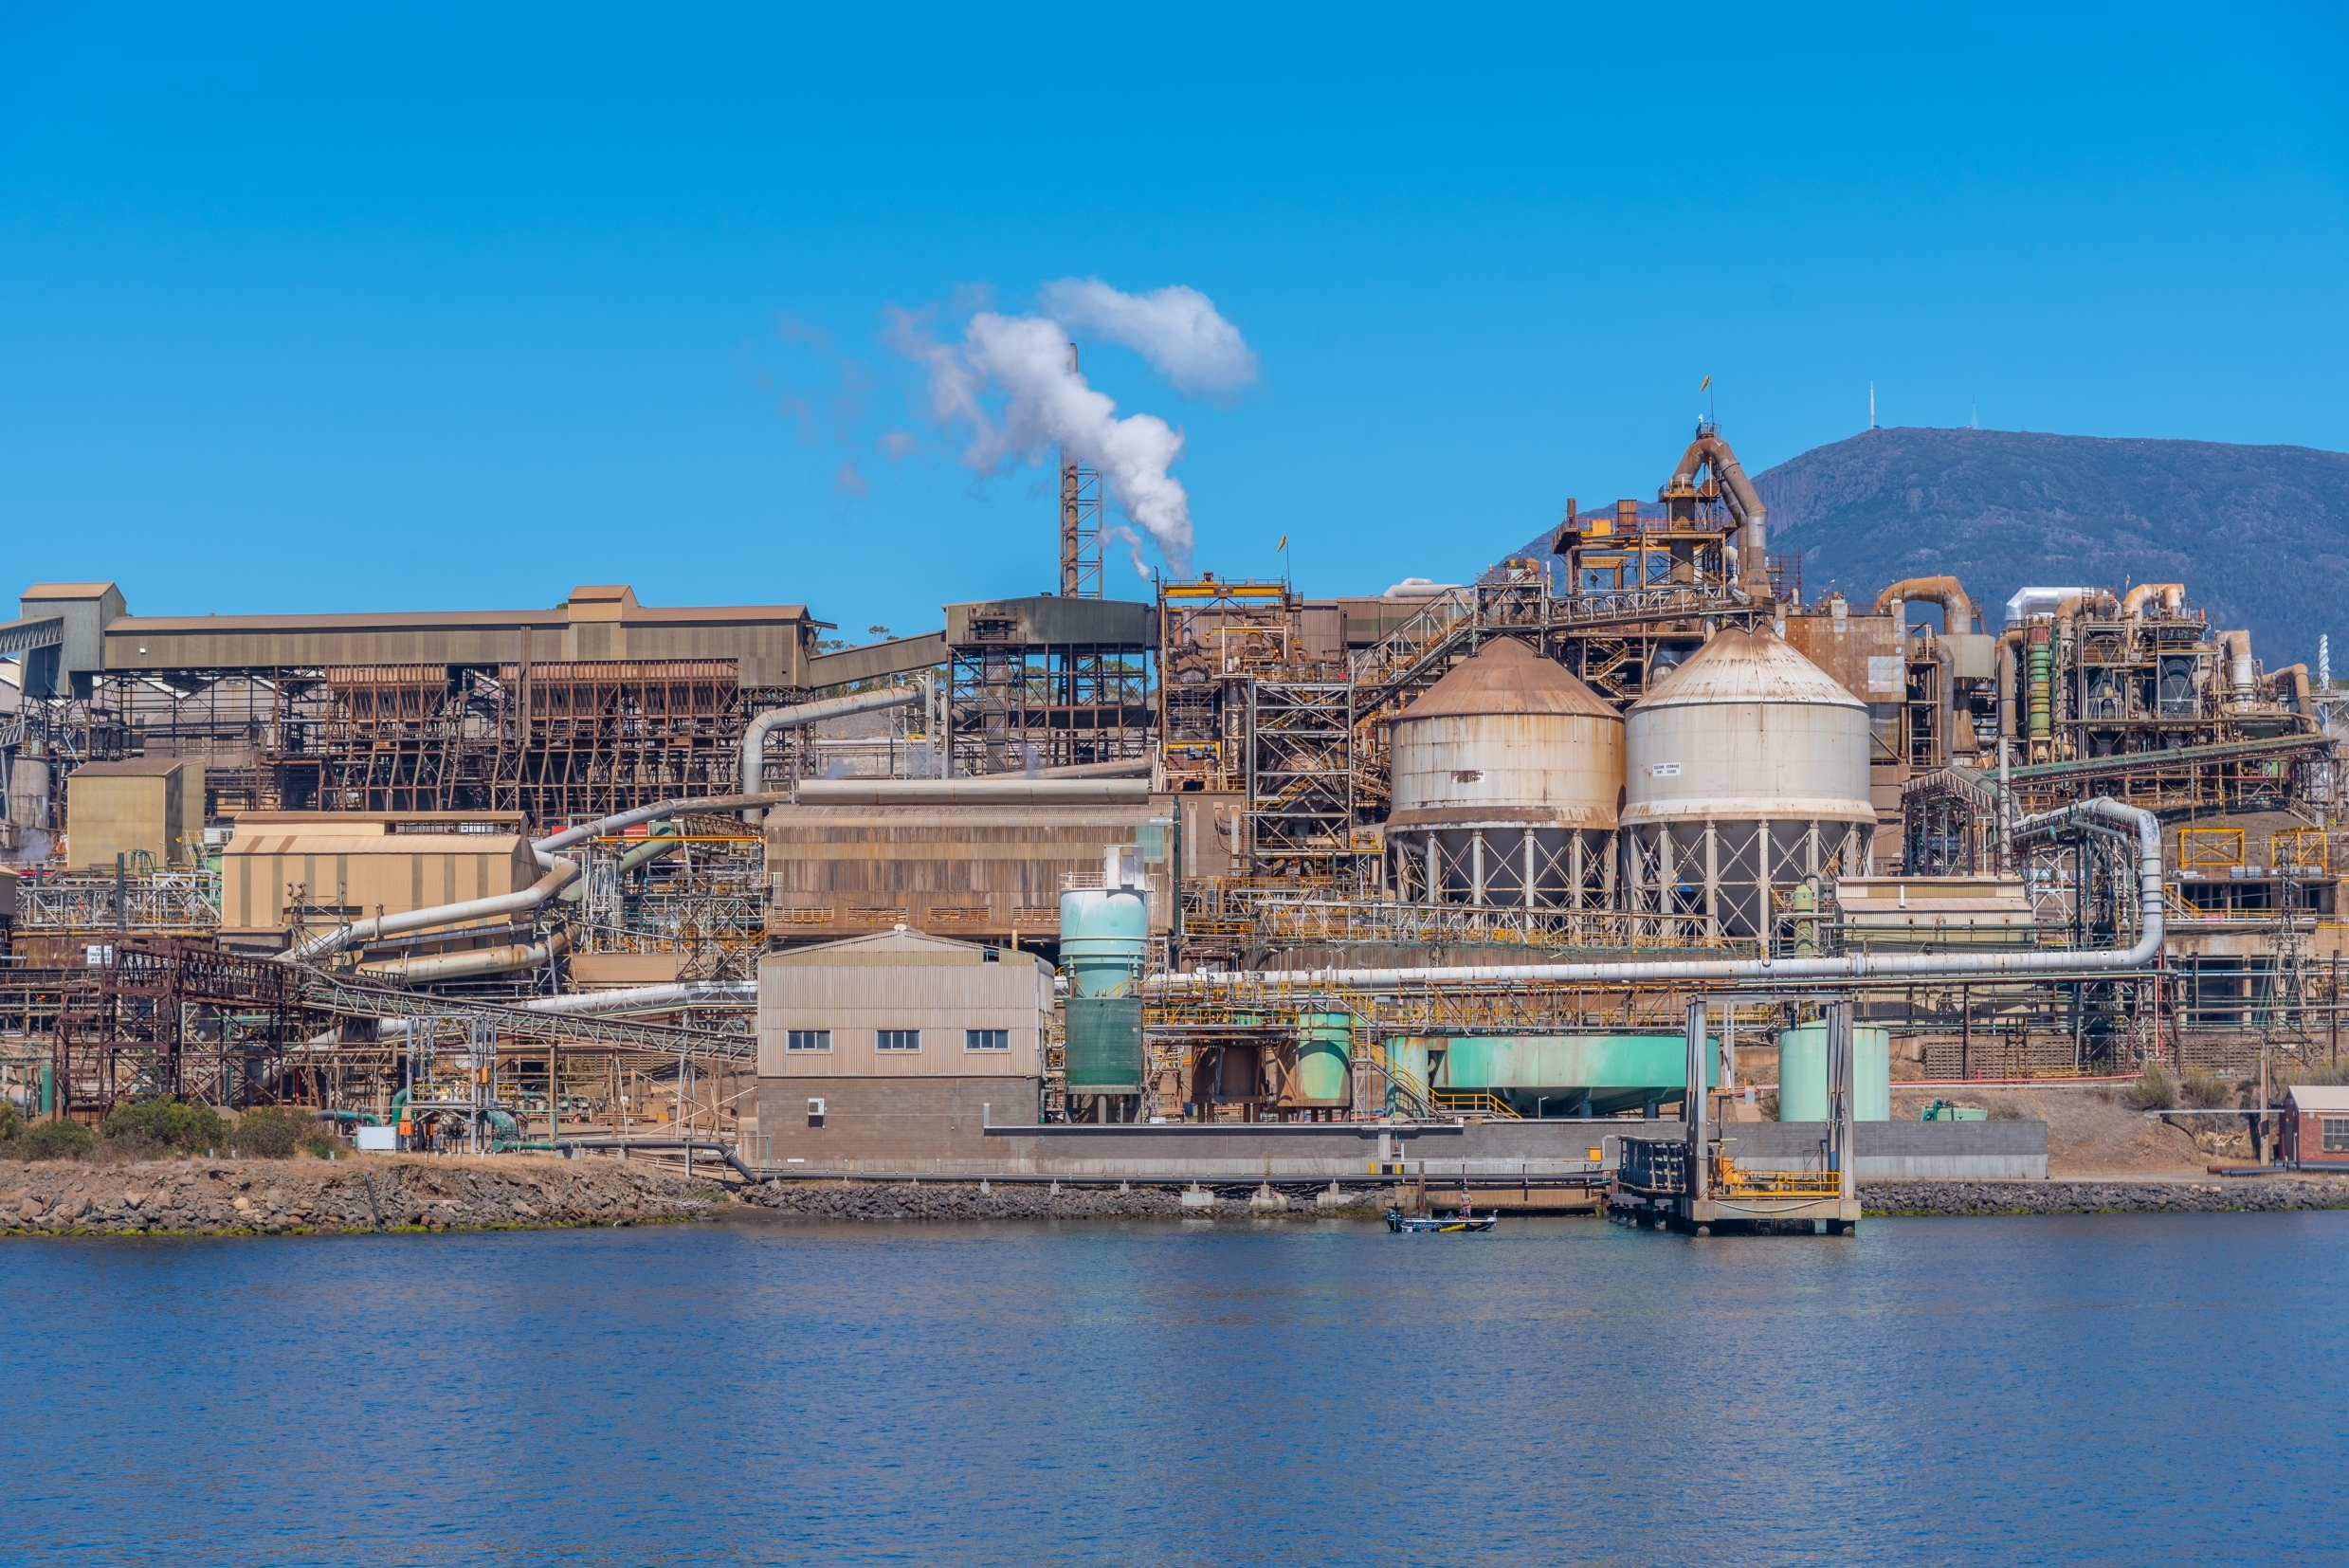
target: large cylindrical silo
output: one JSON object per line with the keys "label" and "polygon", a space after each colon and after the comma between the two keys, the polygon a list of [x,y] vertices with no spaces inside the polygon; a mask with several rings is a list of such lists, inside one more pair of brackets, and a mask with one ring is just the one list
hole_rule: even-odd
{"label": "large cylindrical silo", "polygon": [[1624,782],[1623,720],[1573,674],[1514,639],[1496,640],[1448,672],[1393,722],[1391,745],[1392,811],[1386,830],[1400,886],[1412,902],[1553,910],[1604,910],[1612,904],[1615,833]]}
{"label": "large cylindrical silo", "polygon": [[1867,869],[1876,818],[1869,795],[1869,714],[1866,705],[1783,640],[1765,629],[1721,631],[1631,706],[1626,716],[1627,805],[1622,816],[1630,909],[1655,918],[1656,936],[1755,939],[1769,935],[1773,898],[1809,876],[1859,875]]}

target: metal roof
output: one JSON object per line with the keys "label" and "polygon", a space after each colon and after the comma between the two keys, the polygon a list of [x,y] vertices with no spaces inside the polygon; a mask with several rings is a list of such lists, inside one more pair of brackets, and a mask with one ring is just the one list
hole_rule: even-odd
{"label": "metal roof", "polygon": [[1866,705],[1786,641],[1766,629],[1720,630],[1684,662],[1663,677],[1628,711],[1636,712],[1664,707],[1728,703],[1779,703],[1834,706],[1866,711]]}
{"label": "metal roof", "polygon": [[2288,1092],[2291,1103],[2303,1112],[2349,1112],[2349,1085],[2295,1085]]}
{"label": "metal roof", "polygon": [[1397,724],[1436,718],[1536,714],[1596,718],[1620,722],[1620,716],[1567,669],[1511,637],[1494,640],[1447,673],[1396,720]]}

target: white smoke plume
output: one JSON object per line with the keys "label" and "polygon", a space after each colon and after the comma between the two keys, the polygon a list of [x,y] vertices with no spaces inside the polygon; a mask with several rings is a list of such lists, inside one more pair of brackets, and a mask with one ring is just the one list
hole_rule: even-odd
{"label": "white smoke plume", "polygon": [[1128,295],[1095,279],[1065,279],[1044,284],[1038,301],[1047,314],[1068,327],[1135,350],[1183,395],[1228,399],[1255,380],[1258,358],[1232,323],[1221,316],[1208,296],[1184,285],[1173,285],[1139,295]]}
{"label": "white smoke plume", "polygon": [[[1120,509],[1148,535],[1174,572],[1188,574],[1193,538],[1186,490],[1168,471],[1183,449],[1183,436],[1156,416],[1140,413],[1119,417],[1114,400],[1091,387],[1071,362],[1070,335],[1059,319],[982,311],[970,318],[960,343],[942,343],[924,335],[916,317],[898,314],[892,335],[898,350],[927,368],[933,416],[945,423],[968,423],[974,432],[961,461],[978,473],[996,473],[1014,462],[1040,465],[1056,446],[1070,459],[1099,470]],[[1230,391],[1254,374],[1255,356],[1206,298],[1188,288],[1162,289],[1150,296],[1125,296],[1096,282],[1049,285],[1102,336],[1135,348],[1179,387]]]}

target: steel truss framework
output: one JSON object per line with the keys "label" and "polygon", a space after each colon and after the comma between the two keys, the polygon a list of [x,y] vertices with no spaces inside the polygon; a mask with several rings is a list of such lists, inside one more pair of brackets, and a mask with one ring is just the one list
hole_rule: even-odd
{"label": "steel truss framework", "polygon": [[949,750],[956,775],[973,776],[1147,757],[1151,737],[1149,648],[1141,645],[1019,643],[1016,615],[973,616],[969,627],[973,642],[949,648]]}

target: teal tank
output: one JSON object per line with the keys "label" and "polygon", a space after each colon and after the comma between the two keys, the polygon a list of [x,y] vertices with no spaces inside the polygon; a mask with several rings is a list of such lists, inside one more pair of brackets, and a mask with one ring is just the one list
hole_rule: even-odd
{"label": "teal tank", "polygon": [[1302,1099],[1318,1103],[1344,1103],[1351,1098],[1349,1082],[1352,1027],[1351,1015],[1340,1013],[1307,1013],[1300,1016],[1299,1088]]}
{"label": "teal tank", "polygon": [[1149,907],[1147,892],[1137,887],[1066,890],[1060,897],[1060,958],[1074,997],[1103,997],[1126,994],[1143,971],[1149,945]]}
{"label": "teal tank", "polygon": [[[1778,1119],[1782,1121],[1825,1121],[1827,1118],[1827,1024],[1820,1022],[1786,1029],[1778,1036]],[[1889,1121],[1889,1031],[1880,1027],[1855,1025],[1853,1029],[1853,1114],[1856,1121]]]}

